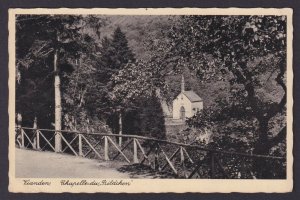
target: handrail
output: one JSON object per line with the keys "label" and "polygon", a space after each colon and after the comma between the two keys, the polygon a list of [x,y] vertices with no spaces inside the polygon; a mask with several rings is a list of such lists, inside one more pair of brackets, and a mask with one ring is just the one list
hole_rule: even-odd
{"label": "handrail", "polygon": [[164,140],[153,138],[143,136],[122,134],[122,135],[117,134],[103,133],[92,133],[75,131],[63,130],[43,129],[24,127],[15,127],[17,128],[21,128],[27,130],[32,130],[47,131],[56,132],[79,134],[93,135],[106,136],[112,136],[128,138],[142,139],[143,140],[152,141],[160,143],[171,144],[184,147],[192,148],[213,153],[223,154],[232,155],[236,155],[246,157],[259,158],[272,159],[283,160],[287,158],[283,157],[273,156],[267,155],[251,154],[247,153],[243,153],[225,150],[219,150],[206,148],[198,145],[193,145],[176,142],[172,141]]}

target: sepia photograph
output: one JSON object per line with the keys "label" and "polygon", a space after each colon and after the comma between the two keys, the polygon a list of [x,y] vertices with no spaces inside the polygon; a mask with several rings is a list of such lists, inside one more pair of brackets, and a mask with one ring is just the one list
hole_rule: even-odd
{"label": "sepia photograph", "polygon": [[[67,191],[72,192],[97,191],[116,192],[161,192],[165,191],[180,192],[225,192],[236,191],[263,192],[286,192],[292,190],[292,51],[291,46],[292,36],[291,9],[258,10],[252,9],[205,10],[197,9],[135,9],[119,11],[79,9],[10,9],[10,67],[9,109],[10,125],[10,173],[10,190],[34,192],[46,191],[57,192]],[[212,188],[205,191],[199,186],[206,183]],[[229,186],[216,187],[222,180]],[[158,184],[151,189],[147,183]],[[236,189],[228,189],[232,183]],[[270,187],[272,183],[278,187]],[[238,186],[244,187],[239,191]]]}

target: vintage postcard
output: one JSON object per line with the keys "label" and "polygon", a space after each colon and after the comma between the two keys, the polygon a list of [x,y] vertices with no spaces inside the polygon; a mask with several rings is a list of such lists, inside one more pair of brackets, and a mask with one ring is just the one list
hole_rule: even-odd
{"label": "vintage postcard", "polygon": [[40,192],[53,193],[69,192],[74,193],[94,193],[98,192],[113,193],[159,193],[172,192],[176,193],[193,192],[201,193],[222,192],[236,192],[251,193],[260,192],[275,193],[291,192],[293,188],[293,129],[293,104],[292,85],[293,81],[292,50],[293,30],[292,19],[293,9],[254,8],[248,9],[235,8],[219,9],[182,8],[178,9],[167,8],[153,9],[71,9],[63,8],[59,9],[9,9],[9,192],[36,193]]}

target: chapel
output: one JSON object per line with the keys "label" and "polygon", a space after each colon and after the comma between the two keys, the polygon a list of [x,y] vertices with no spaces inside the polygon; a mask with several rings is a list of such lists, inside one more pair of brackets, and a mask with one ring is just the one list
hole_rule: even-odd
{"label": "chapel", "polygon": [[193,116],[199,111],[203,109],[203,102],[202,98],[198,96],[195,92],[191,90],[189,91],[185,91],[185,85],[184,78],[182,75],[181,86],[181,91],[179,95],[173,100],[173,119],[178,119],[185,120],[185,119]]}

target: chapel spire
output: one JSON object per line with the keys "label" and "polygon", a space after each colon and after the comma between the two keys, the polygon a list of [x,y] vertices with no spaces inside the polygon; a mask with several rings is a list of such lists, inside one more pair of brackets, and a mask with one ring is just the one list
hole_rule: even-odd
{"label": "chapel spire", "polygon": [[185,87],[184,76],[182,74],[181,87],[181,92],[184,92],[185,91]]}

